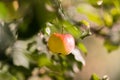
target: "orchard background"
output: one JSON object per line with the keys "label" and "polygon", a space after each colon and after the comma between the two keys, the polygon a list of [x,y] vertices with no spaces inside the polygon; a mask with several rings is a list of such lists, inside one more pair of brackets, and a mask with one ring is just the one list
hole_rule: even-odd
{"label": "orchard background", "polygon": [[[120,43],[120,0],[0,0],[0,80],[119,80],[120,68],[119,69],[120,63],[119,64],[120,57],[119,56],[120,51],[119,47]],[[47,44],[49,37],[53,33],[69,33],[74,37],[76,46],[74,50],[68,55],[63,55],[51,52],[49,49]]]}

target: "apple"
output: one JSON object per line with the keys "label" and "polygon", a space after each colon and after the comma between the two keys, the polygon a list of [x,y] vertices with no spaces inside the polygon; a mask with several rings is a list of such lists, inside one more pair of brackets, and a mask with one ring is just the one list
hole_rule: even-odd
{"label": "apple", "polygon": [[50,50],[51,51],[54,53],[60,53],[64,55],[66,55],[70,54],[75,47],[75,41],[72,35],[70,34],[64,34],[58,33],[54,33],[49,37],[48,42],[48,47]]}

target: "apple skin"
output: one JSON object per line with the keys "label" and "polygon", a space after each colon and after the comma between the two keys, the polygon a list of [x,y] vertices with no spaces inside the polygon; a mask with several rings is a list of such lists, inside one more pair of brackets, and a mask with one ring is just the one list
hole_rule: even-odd
{"label": "apple skin", "polygon": [[75,41],[72,35],[70,34],[64,34],[58,33],[54,33],[49,37],[48,42],[48,47],[50,50],[51,51],[54,53],[60,53],[64,55],[66,55],[70,54],[75,47]]}

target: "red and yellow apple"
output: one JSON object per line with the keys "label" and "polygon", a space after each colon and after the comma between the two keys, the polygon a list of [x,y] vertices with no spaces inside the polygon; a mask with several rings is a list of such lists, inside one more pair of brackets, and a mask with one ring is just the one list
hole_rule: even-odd
{"label": "red and yellow apple", "polygon": [[72,35],[70,34],[64,34],[58,33],[54,33],[49,37],[48,42],[48,47],[50,50],[51,51],[54,53],[60,53],[64,55],[66,55],[70,54],[75,47],[75,41]]}

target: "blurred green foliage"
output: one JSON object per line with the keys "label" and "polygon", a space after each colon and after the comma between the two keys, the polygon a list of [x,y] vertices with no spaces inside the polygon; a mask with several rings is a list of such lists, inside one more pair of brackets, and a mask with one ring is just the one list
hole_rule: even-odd
{"label": "blurred green foliage", "polygon": [[90,79],[91,80],[100,80],[100,78],[95,74],[93,74]]}
{"label": "blurred green foliage", "polygon": [[[99,36],[104,39],[104,44],[107,50],[110,52],[114,50],[118,49],[120,41],[120,28],[116,29],[115,30],[116,24],[120,25],[120,1],[118,0],[111,1],[107,0],[83,0],[79,3],[75,3],[78,4],[74,6],[76,11],[78,15],[84,15],[87,19],[82,18],[78,21],[71,18],[65,13],[67,13],[59,0],[14,0],[1,0],[0,3],[0,45],[1,45],[6,48],[0,52],[0,80],[34,80],[37,78],[42,79],[46,77],[52,80],[69,80],[67,79],[73,80],[75,76],[75,73],[79,72],[85,64],[85,61],[82,55],[87,55],[87,50],[85,46],[82,42],[83,39],[92,34]],[[62,33],[69,33],[73,35],[75,39],[76,43],[76,47],[74,51],[69,55],[66,56],[58,54],[54,54],[50,51],[49,50],[47,46],[47,41],[50,35],[55,32]],[[93,76],[92,74],[91,80],[99,80],[98,76],[94,74]],[[8,37],[12,37],[15,38],[11,40],[7,38]],[[117,37],[114,42],[113,36]],[[6,44],[3,44],[4,40],[6,41]],[[116,32],[116,35],[113,35],[114,32]],[[2,37],[4,36],[8,36],[6,37]],[[72,1],[75,2],[77,1]],[[86,54],[81,54],[84,53]],[[1,46],[0,49],[1,50]]]}

